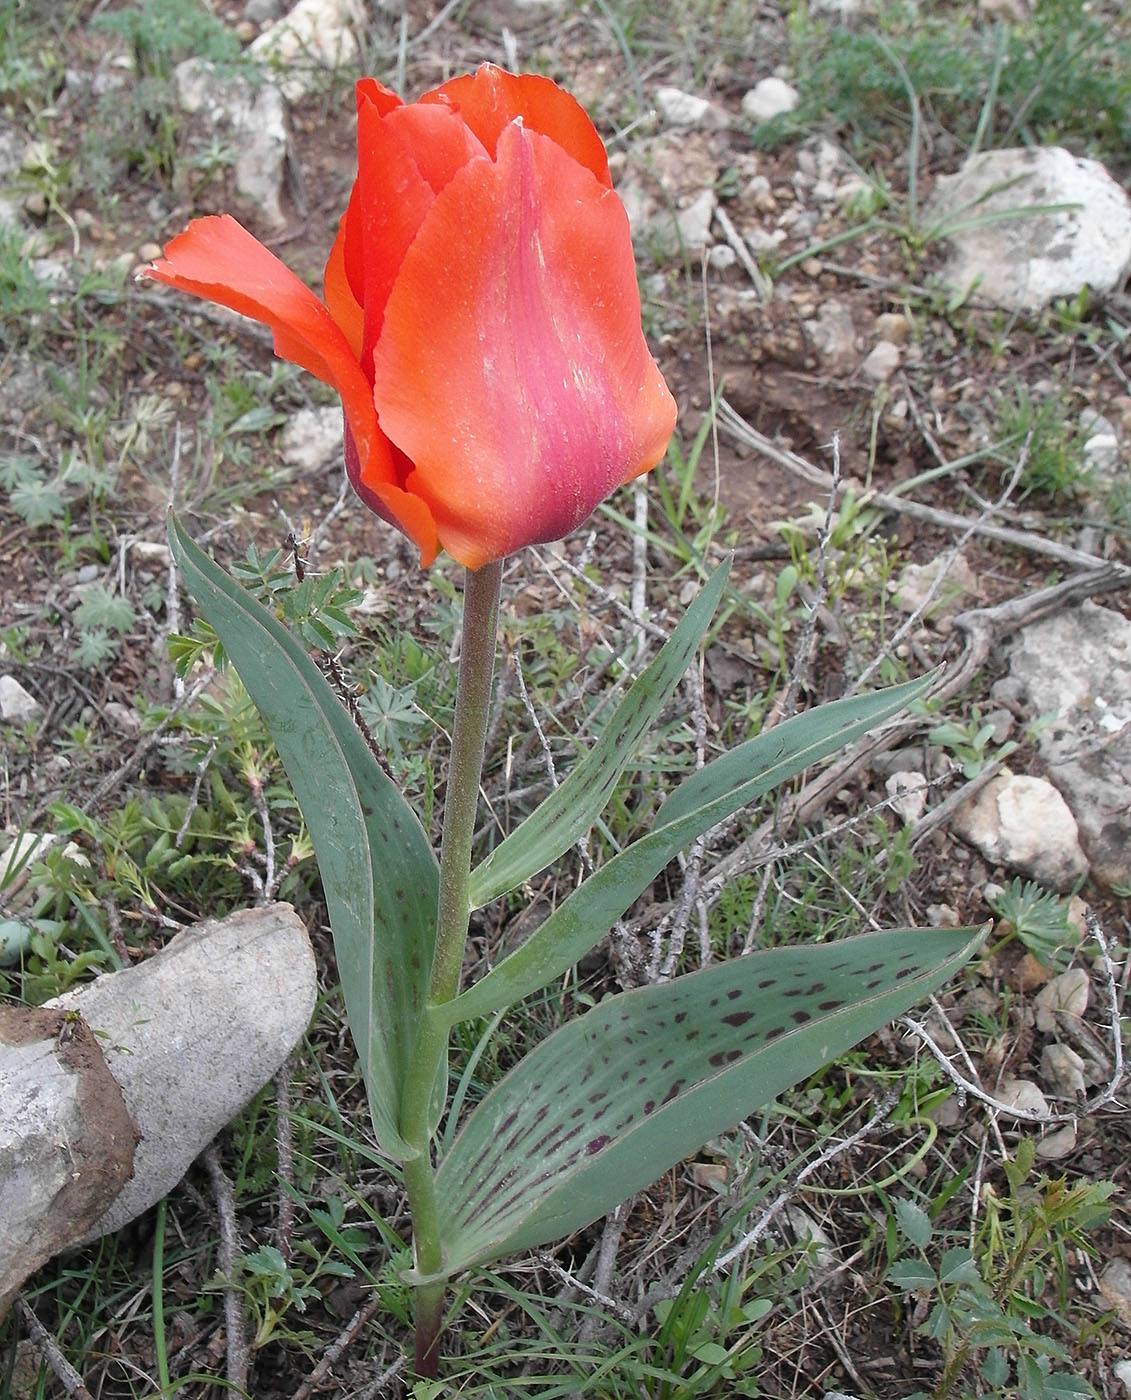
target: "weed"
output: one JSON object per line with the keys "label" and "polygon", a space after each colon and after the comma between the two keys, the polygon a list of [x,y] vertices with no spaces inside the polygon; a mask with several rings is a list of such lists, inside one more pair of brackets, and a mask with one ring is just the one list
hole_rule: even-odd
{"label": "weed", "polygon": [[1008,1193],[1001,1197],[989,1186],[983,1192],[984,1217],[973,1244],[944,1247],[936,1265],[932,1260],[939,1243],[930,1215],[910,1198],[893,1202],[901,1245],[886,1279],[906,1294],[925,1296],[931,1308],[917,1332],[938,1345],[944,1364],[934,1391],[920,1392],[911,1400],[945,1400],[956,1393],[971,1363],[979,1360],[983,1395],[1021,1396],[1028,1400],[1058,1400],[1095,1394],[1091,1386],[1070,1372],[1052,1370],[1053,1363],[1071,1361],[1067,1348],[1048,1333],[1047,1323],[1071,1336],[1072,1328],[1056,1310],[1068,1301],[1046,1302],[1050,1263],[1060,1278],[1066,1248],[1089,1250],[1084,1232],[1108,1218],[1114,1182],[1068,1185],[1064,1178],[1030,1181],[1036,1155],[1032,1139],[1022,1140],[1013,1159],[1003,1163]]}
{"label": "weed", "polygon": [[927,736],[928,742],[950,752],[960,764],[963,777],[970,780],[978,776],[990,762],[1003,760],[1017,748],[1016,742],[1009,740],[990,750],[994,734],[994,724],[981,722],[979,707],[975,706],[968,722],[949,721],[930,730]]}
{"label": "weed", "polygon": [[1069,920],[1066,902],[1031,881],[1015,878],[988,901],[992,910],[1002,922],[1005,939],[1015,937],[1044,966],[1063,970],[1068,960],[1065,951],[1079,943],[1078,931]]}
{"label": "weed", "polygon": [[1002,457],[1005,472],[1012,472],[1017,450],[1023,444],[1027,444],[1027,458],[1019,483],[1021,498],[1034,495],[1051,503],[1076,500],[1087,491],[1092,476],[1083,452],[1083,436],[1063,395],[1055,391],[1038,395],[1025,386],[1017,385],[1011,393],[999,395],[996,403],[997,423],[994,435],[1005,454],[1012,447],[1012,458]]}
{"label": "weed", "polygon": [[1131,36],[1117,18],[1113,25],[1081,0],[1039,0],[1031,24],[987,26],[954,12],[923,12],[915,6],[888,5],[879,13],[880,34],[834,26],[795,10],[790,31],[802,102],[787,122],[759,134],[760,140],[778,140],[793,131],[831,122],[847,135],[858,154],[878,151],[894,132],[905,138],[904,84],[892,64],[876,60],[885,47],[897,59],[930,119],[971,149],[1016,144],[1021,139],[1041,144],[1074,139],[1095,151],[1119,156],[1131,138]]}

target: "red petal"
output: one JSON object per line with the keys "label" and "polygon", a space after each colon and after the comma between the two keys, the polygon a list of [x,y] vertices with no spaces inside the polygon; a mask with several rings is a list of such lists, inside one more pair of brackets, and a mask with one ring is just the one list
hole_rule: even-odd
{"label": "red petal", "polygon": [[277,355],[306,369],[336,389],[342,398],[348,426],[358,453],[360,473],[371,491],[379,495],[396,521],[418,545],[427,563],[436,553],[435,525],[421,512],[419,502],[406,498],[399,487],[390,444],[378,425],[369,385],[342,329],[336,323],[325,305],[276,257],[230,216],[213,216],[197,220],[166,246],[165,256],[142,274],[191,294],[222,305],[270,326]]}
{"label": "red petal", "polygon": [[364,313],[354,294],[347,275],[345,263],[346,221],[344,216],[324,271],[323,296],[333,318],[346,336],[353,354],[360,361],[363,341]]}
{"label": "red petal", "polygon": [[398,106],[386,112],[381,104],[370,102],[358,91],[358,178],[347,216],[345,261],[355,293],[360,281],[365,319],[365,335],[361,363],[368,368],[368,353],[378,336],[386,302],[404,257],[439,190],[471,159],[486,157],[482,146],[453,110],[443,107]]}
{"label": "red petal", "polygon": [[607,156],[600,136],[578,101],[550,79],[534,74],[514,75],[492,64],[482,64],[475,74],[458,77],[421,96],[421,104],[447,100],[458,107],[461,117],[493,156],[502,131],[518,117],[531,130],[548,137],[596,176],[603,185],[612,188]]}
{"label": "red petal", "polygon": [[515,123],[502,132],[494,163],[472,162],[438,196],[405,259],[388,303],[374,358],[374,396],[385,432],[417,465],[405,485],[429,503],[443,547],[472,569],[535,542],[557,539],[581,522],[607,494],[660,460],[674,425],[676,407],[643,340],[635,266],[626,215],[618,199],[554,142]]}

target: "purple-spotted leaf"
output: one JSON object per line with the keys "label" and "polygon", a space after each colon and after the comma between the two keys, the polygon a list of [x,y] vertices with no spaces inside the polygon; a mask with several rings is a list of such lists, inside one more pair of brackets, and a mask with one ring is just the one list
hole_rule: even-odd
{"label": "purple-spotted leaf", "polygon": [[438,879],[436,860],[416,815],[380,767],[330,686],[297,640],[251,596],[201,551],[170,515],[169,544],[189,588],[217,634],[274,739],[311,834],[325,893],[348,1018],[366,1085],[375,1133],[383,1152],[400,1161],[413,1154],[398,1129],[402,1082],[422,1010],[434,945]]}
{"label": "purple-spotted leaf", "polygon": [[668,1168],[897,1016],[940,984],[963,964],[982,937],[976,930],[903,929],[870,934],[825,944],[765,950],[658,985],[613,996],[542,1042],[494,1087],[466,1121],[438,1169],[436,1184],[446,1276],[509,1253],[529,1249],[575,1232],[654,1180]]}

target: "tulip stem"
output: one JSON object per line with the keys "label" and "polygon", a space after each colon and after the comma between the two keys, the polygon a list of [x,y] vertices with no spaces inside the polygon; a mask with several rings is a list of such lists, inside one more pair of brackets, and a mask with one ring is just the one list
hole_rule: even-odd
{"label": "tulip stem", "polygon": [[[469,891],[471,860],[487,725],[490,711],[502,566],[501,560],[466,574],[460,660],[451,754],[446,790],[440,862],[436,939],[428,997],[430,1005],[444,1004],[458,994],[471,909]],[[418,1285],[416,1296],[416,1370],[423,1379],[437,1376],[439,1334],[443,1318],[443,1267],[430,1146],[432,1128],[430,1111],[436,1080],[446,1062],[448,1033],[423,1016],[405,1079],[401,1133],[415,1155],[404,1163],[404,1178],[412,1215],[414,1258],[417,1274],[435,1280]]]}

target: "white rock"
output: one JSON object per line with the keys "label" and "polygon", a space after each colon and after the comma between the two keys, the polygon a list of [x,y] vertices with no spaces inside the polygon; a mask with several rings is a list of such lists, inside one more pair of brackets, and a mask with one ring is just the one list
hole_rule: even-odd
{"label": "white rock", "polygon": [[168,567],[171,561],[171,555],[168,545],[161,541],[153,541],[140,538],[133,538],[129,543],[130,556],[135,564],[163,568]]}
{"label": "white rock", "polygon": [[926,806],[927,792],[927,780],[922,773],[906,771],[898,771],[891,774],[886,780],[885,787],[889,797],[891,808],[905,825],[912,825],[922,816]]}
{"label": "white rock", "polygon": [[1081,1019],[1087,1009],[1090,993],[1090,982],[1087,971],[1082,968],[1073,967],[1049,981],[1036,996],[1034,1004],[1036,1028],[1044,1033],[1054,1033],[1058,1028],[1058,1015]]}
{"label": "white rock", "polygon": [[1100,1290],[1107,1304],[1116,1311],[1124,1327],[1131,1328],[1131,1264],[1121,1256],[1116,1256],[1110,1260],[1100,1276]]}
{"label": "white rock", "polygon": [[685,250],[700,252],[710,241],[710,231],[718,198],[713,190],[706,189],[687,207],[679,212],[676,218],[676,223],[681,244]]}
{"label": "white rock", "polygon": [[256,39],[249,47],[249,54],[280,75],[283,94],[289,102],[295,102],[318,88],[329,70],[357,68],[360,54],[358,36],[365,31],[365,16],[358,0],[300,0],[290,11]]}
{"label": "white rock", "polygon": [[[1100,163],[1057,147],[985,151],[970,158],[957,174],[940,179],[925,213],[926,223],[946,235],[947,226],[975,220],[982,214],[1016,210],[1017,217],[962,228],[947,236],[953,251],[942,276],[955,295],[973,294],[979,300],[1013,311],[1038,311],[1056,298],[1074,296],[1086,287],[1101,296],[1118,288],[1131,268],[1131,200]],[[1057,213],[1025,214],[1024,209],[1052,205],[1074,205]]]}
{"label": "white rock", "polygon": [[714,272],[724,272],[736,265],[738,258],[733,248],[726,244],[718,244],[710,247],[707,256],[708,265]]}
{"label": "white rock", "polygon": [[304,475],[317,473],[332,463],[341,463],[343,459],[343,420],[341,408],[334,406],[300,409],[288,422],[281,435],[280,454],[284,463]]}
{"label": "white rock", "polygon": [[860,367],[862,373],[869,379],[876,383],[883,383],[890,379],[898,369],[902,361],[902,351],[901,347],[887,340],[880,340],[865,358]]}
{"label": "white rock", "polygon": [[719,129],[726,126],[728,121],[726,113],[706,99],[671,86],[662,86],[656,90],[655,97],[657,106],[666,122],[673,126]]}
{"label": "white rock", "polygon": [[844,304],[834,299],[822,304],[818,309],[816,317],[803,323],[806,334],[828,369],[833,373],[849,373],[855,366],[858,355],[856,332],[851,310]]}
{"label": "white rock", "polygon": [[1087,874],[1088,864],[1078,840],[1075,819],[1058,791],[1043,778],[1002,771],[954,814],[951,825],[958,835],[981,852],[988,861],[1013,869],[1047,887],[1059,890],[1067,889]]}
{"label": "white rock", "polygon": [[1010,674],[1007,680],[1031,717],[1054,717],[1037,730],[1037,746],[1045,768],[1074,813],[1093,876],[1108,887],[1131,885],[1131,623],[1121,612],[1087,602],[1024,628],[1010,648]]}
{"label": "white rock", "polygon": [[33,721],[43,713],[42,707],[13,676],[0,675],[0,721],[16,723]]}
{"label": "white rock", "polygon": [[306,929],[289,905],[279,904],[209,921],[178,933],[159,953],[141,964],[103,976],[56,999],[48,1005],[78,1011],[99,1037],[110,1068],[141,1137],[134,1159],[134,1176],[86,1238],[116,1230],[166,1195],[212,1138],[276,1072],[307,1027],[317,994],[317,969]]}
{"label": "white rock", "polygon": [[1041,1074],[1047,1085],[1056,1095],[1073,1100],[1086,1089],[1084,1060],[1068,1046],[1055,1042],[1044,1047],[1041,1056]]}
{"label": "white rock", "polygon": [[243,17],[248,21],[254,24],[259,25],[270,23],[279,18],[283,7],[279,0],[247,0],[243,10]]}
{"label": "white rock", "polygon": [[792,111],[799,105],[800,96],[797,90],[781,78],[771,76],[761,80],[751,89],[745,93],[741,101],[741,109],[744,115],[755,121],[762,122]]}
{"label": "white rock", "polygon": [[1113,1375],[1120,1381],[1129,1400],[1131,1400],[1131,1360],[1121,1360],[1115,1362],[1113,1366]]}
{"label": "white rock", "polygon": [[1113,483],[1122,466],[1121,455],[1118,440],[1114,434],[1096,433],[1085,441],[1083,451],[1085,466],[1103,481]]}
{"label": "white rock", "polygon": [[[910,564],[904,567],[894,585],[893,596],[896,606],[908,613],[924,610],[928,617],[952,616],[977,589],[977,578],[964,554],[960,553],[948,562],[946,557],[939,557],[924,564]],[[946,574],[940,585],[935,586],[940,572],[946,567]]]}
{"label": "white rock", "polygon": [[189,115],[202,114],[210,131],[226,132],[235,151],[234,176],[237,191],[256,205],[266,220],[279,227],[285,222],[281,202],[288,140],[284,102],[280,88],[268,81],[254,85],[239,76],[219,78],[212,66],[194,57],[175,66],[173,77],[180,104]]}

